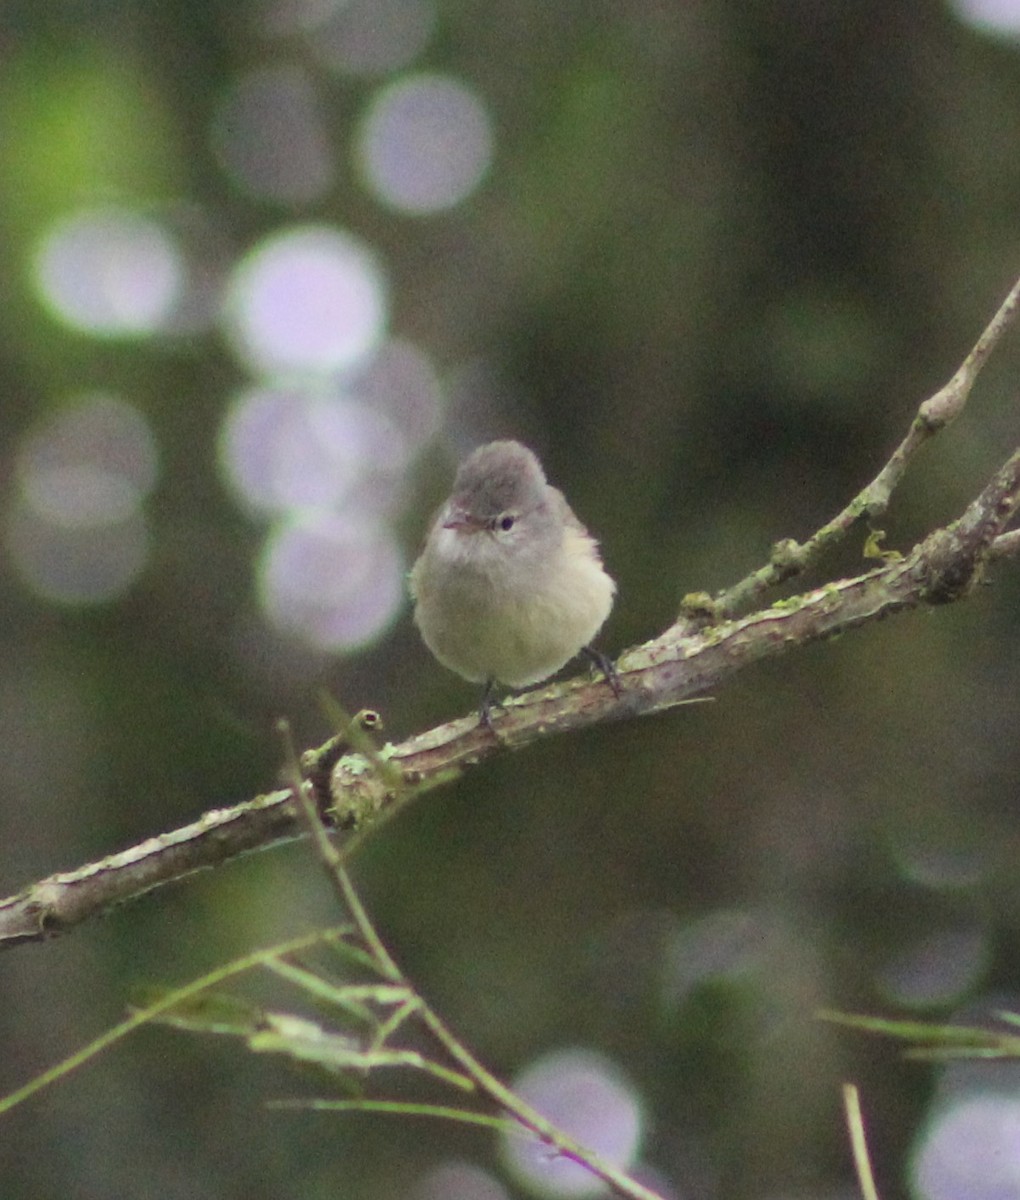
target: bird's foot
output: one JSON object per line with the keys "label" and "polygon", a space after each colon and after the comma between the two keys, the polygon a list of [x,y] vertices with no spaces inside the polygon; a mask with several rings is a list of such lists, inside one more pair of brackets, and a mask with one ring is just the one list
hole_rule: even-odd
{"label": "bird's foot", "polygon": [[616,699],[620,699],[622,695],[622,686],[615,664],[610,658],[591,646],[584,646],[581,651],[589,660],[593,666],[601,671],[612,690]]}
{"label": "bird's foot", "polygon": [[501,740],[499,735],[493,724],[492,711],[494,707],[503,708],[503,703],[495,697],[496,680],[491,679],[486,682],[479,707],[479,723],[485,727],[497,740]]}

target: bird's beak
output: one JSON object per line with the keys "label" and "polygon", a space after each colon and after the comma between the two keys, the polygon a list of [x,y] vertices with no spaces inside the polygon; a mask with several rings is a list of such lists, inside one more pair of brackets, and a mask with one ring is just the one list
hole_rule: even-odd
{"label": "bird's beak", "polygon": [[451,507],[447,513],[442,527],[469,533],[478,532],[486,528],[486,524],[476,516],[463,508]]}

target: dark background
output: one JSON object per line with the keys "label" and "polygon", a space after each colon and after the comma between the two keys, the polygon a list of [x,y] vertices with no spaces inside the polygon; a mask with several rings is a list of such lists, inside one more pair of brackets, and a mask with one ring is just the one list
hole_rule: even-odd
{"label": "dark background", "polygon": [[[392,328],[425,349],[447,387],[446,423],[415,463],[399,524],[408,562],[465,446],[509,433],[530,443],[600,540],[621,594],[602,644],[612,652],[660,632],[686,592],[722,588],[765,560],[775,539],[807,537],[877,472],[922,401],[950,376],[1020,271],[1020,48],[933,2],[476,3],[439,0],[434,31],[412,68],[445,71],[475,89],[493,115],[495,162],[478,191],[450,212],[414,219],[383,208],[346,165],[357,117],[384,79],[326,74],[300,38],[266,36],[259,2],[5,4],[0,35],[0,257],[6,282],[0,329],[0,507],[14,504],[13,456],[33,424],[80,388],[111,388],[148,416],[160,447],[160,480],[147,505],[154,546],[145,574],[117,601],[80,607],[49,603],[0,562],[0,891],[5,893],[274,786],[281,759],[272,720],[286,713],[304,746],[329,735],[318,692],[381,710],[395,739],[471,709],[475,693],[428,658],[406,612],[372,645],[350,655],[320,655],[259,623],[251,576],[265,528],[240,510],[216,472],[216,434],[242,371],[215,329],[177,338],[98,339],[62,326],[33,296],[28,263],[50,220],[93,200],[194,203],[239,249],[295,220],[335,223],[375,246],[392,280]],[[642,1159],[682,1197],[832,1197],[853,1194],[839,1085],[860,1083],[884,1196],[908,1195],[911,1159],[935,1107],[937,1071],[900,1060],[894,1047],[818,1024],[818,1007],[941,1017],[1018,1003],[1020,892],[1016,886],[1020,586],[1009,562],[968,602],[883,623],[747,672],[709,704],[555,741],[494,762],[412,807],[365,845],[355,873],[393,953],[482,1058],[506,1076],[557,1046],[595,1047],[615,1061],[642,1095],[648,1121]],[[383,1118],[267,1113],[262,1101],[302,1090],[281,1063],[250,1060],[234,1046],[149,1028],[4,1119],[0,1133],[3,1196],[410,1198],[425,1171],[450,1157],[495,1165],[486,1134]],[[0,1089],[10,1090],[119,1019],[134,984],[183,981],[223,960],[337,917],[306,848],[294,845],[207,873],[0,963]],[[339,165],[335,184],[309,204],[272,203],[233,188],[209,148],[210,117],[226,83],[258,63],[300,64],[316,91]],[[888,545],[901,548],[955,516],[1018,442],[1016,331],[994,356],[964,416],[917,460],[886,521]],[[464,412],[454,383],[471,370],[490,381],[487,407]],[[858,536],[813,581],[863,569]],[[714,948],[716,966],[691,974],[683,957],[693,937]]]}

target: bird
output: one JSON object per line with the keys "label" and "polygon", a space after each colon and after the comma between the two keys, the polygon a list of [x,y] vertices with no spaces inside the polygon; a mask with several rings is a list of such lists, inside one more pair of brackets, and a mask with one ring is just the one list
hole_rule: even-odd
{"label": "bird", "polygon": [[440,663],[468,681],[483,684],[479,718],[492,729],[491,708],[497,683],[516,690],[545,680],[582,652],[599,668],[618,697],[621,691],[614,663],[590,645],[612,610],[617,585],[603,566],[598,544],[576,517],[561,490],[549,484],[537,455],[516,440],[499,440],[480,446],[458,467],[450,497],[440,506],[409,577],[415,622],[428,649]]}

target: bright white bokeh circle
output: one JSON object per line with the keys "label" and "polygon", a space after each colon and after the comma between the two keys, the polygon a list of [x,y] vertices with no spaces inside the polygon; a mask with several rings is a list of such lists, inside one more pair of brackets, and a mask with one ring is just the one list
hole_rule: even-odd
{"label": "bright white bokeh circle", "polygon": [[399,475],[406,463],[398,453],[403,443],[388,416],[377,409],[340,392],[281,386],[250,388],[235,397],[226,416],[220,438],[220,464],[233,490],[253,509],[272,514],[294,509],[339,509],[373,474]]}
{"label": "bright white bokeh circle", "polygon": [[33,282],[46,307],[65,324],[96,336],[139,336],[159,331],[169,323],[184,286],[185,270],[182,255],[176,241],[160,222],[125,208],[106,207],[77,211],[53,223],[39,244],[33,262]]}
{"label": "bright white bokeh circle", "polygon": [[994,1093],[964,1095],[948,1106],[929,1123],[916,1149],[911,1166],[912,1191],[919,1200],[1000,1200],[1020,1196],[1020,1100],[1013,1095]]}
{"label": "bright white bokeh circle", "polygon": [[253,372],[263,374],[319,374],[349,369],[365,359],[381,341],[387,327],[388,286],[378,258],[366,245],[349,233],[326,226],[293,227],[263,240],[238,263],[229,282],[225,309],[228,331],[240,359]]}
{"label": "bright white bokeh circle", "polygon": [[1013,39],[1020,37],[1020,3],[1016,0],[952,0],[951,6],[961,21],[989,33]]}

